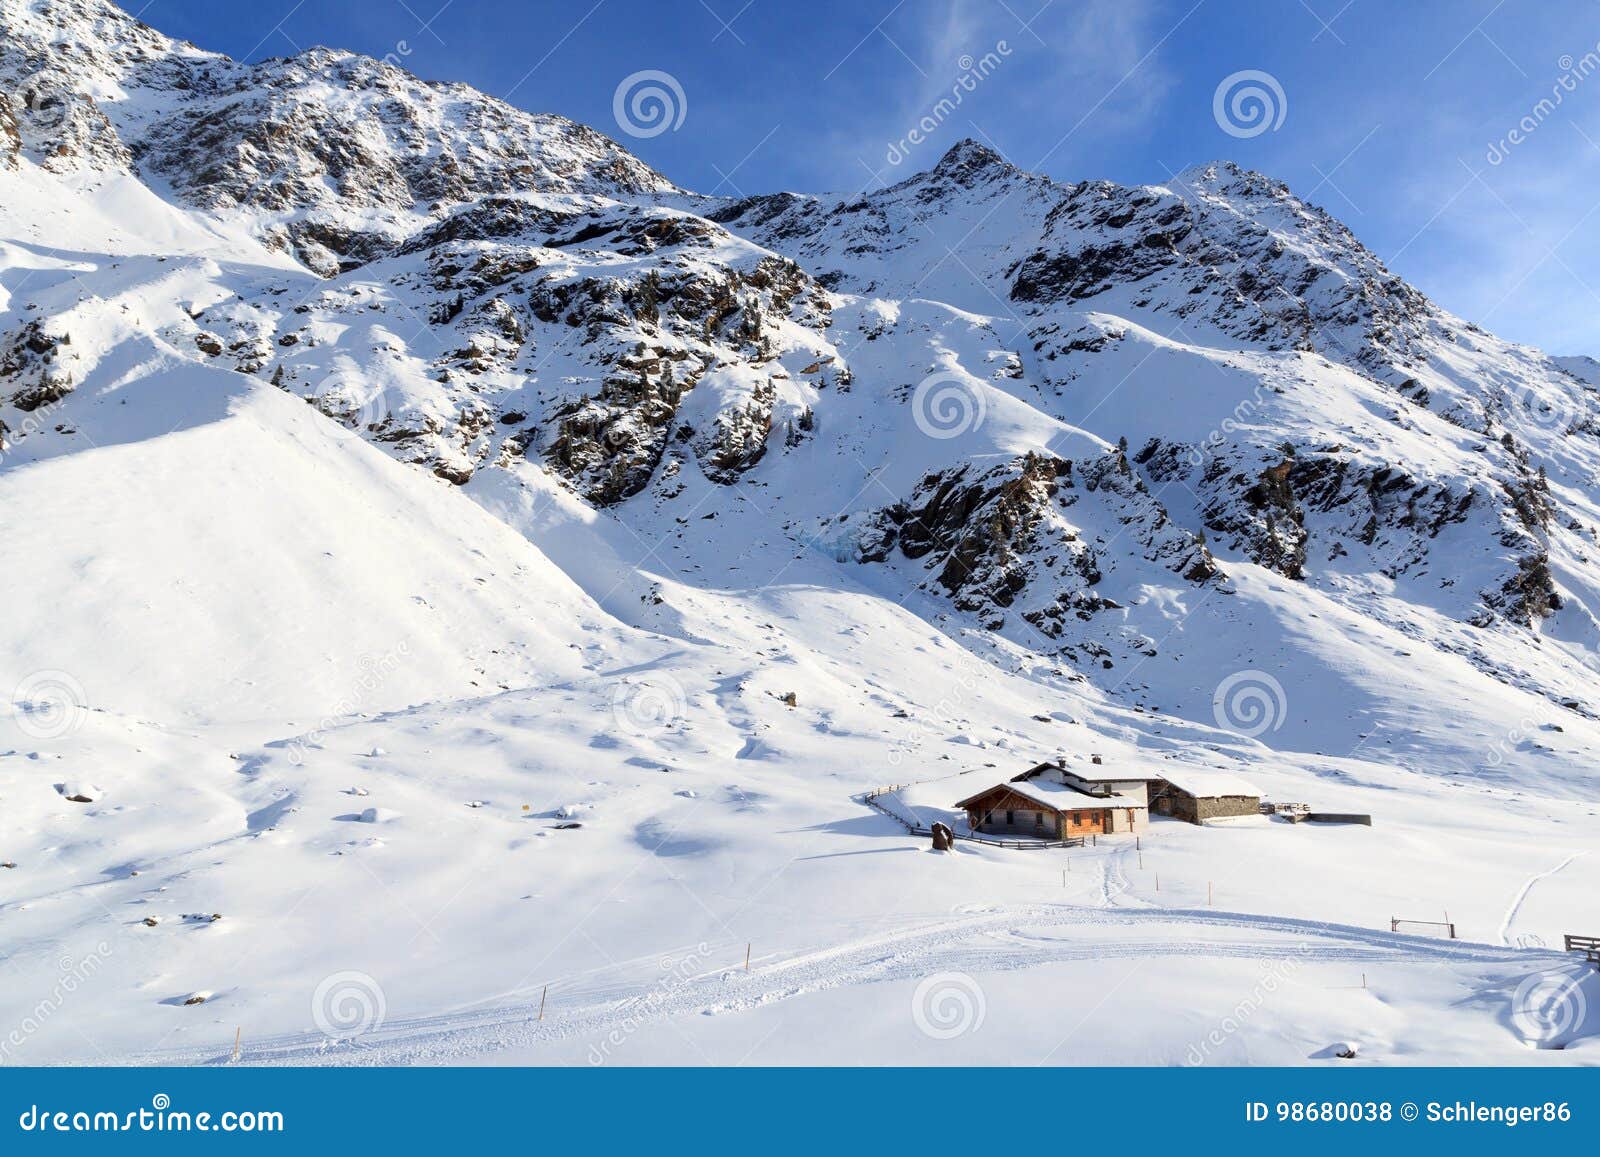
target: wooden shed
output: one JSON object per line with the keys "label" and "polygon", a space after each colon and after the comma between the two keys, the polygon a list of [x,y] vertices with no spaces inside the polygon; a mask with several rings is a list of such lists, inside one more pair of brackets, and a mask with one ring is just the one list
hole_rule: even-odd
{"label": "wooden shed", "polygon": [[1260,814],[1261,792],[1258,788],[1239,777],[1222,771],[1167,771],[1163,778],[1151,783],[1149,804],[1152,815],[1163,815],[1197,824],[1216,819],[1256,815]]}

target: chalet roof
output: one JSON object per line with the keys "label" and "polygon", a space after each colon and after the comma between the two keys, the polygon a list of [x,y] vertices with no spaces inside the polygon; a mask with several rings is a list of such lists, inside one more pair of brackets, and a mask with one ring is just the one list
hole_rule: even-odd
{"label": "chalet roof", "polygon": [[1090,763],[1073,762],[1064,767],[1054,760],[1035,765],[1024,772],[1024,776],[1047,772],[1066,773],[1086,782],[1154,782],[1163,778],[1160,774],[1141,771],[1135,768],[1126,766],[1120,768]]}
{"label": "chalet roof", "polygon": [[1143,801],[1116,793],[1104,795],[1092,795],[1055,780],[1037,778],[998,783],[958,802],[954,807],[963,808],[997,791],[1008,791],[1056,812],[1116,807],[1146,808],[1147,804]]}
{"label": "chalet roof", "polygon": [[1101,765],[1075,763],[1064,769],[1066,773],[1086,782],[1141,782],[1148,783],[1157,781],[1165,777],[1157,773],[1147,772],[1128,767],[1119,768]]}
{"label": "chalet roof", "polygon": [[1059,781],[1037,778],[1011,783],[1007,785],[1021,794],[1060,810],[1080,809],[1090,805],[1097,805],[1109,807],[1146,807],[1145,802],[1117,793],[1091,795]]}
{"label": "chalet roof", "polygon": [[1260,798],[1262,793],[1258,787],[1241,777],[1226,772],[1178,767],[1165,771],[1161,777],[1178,789],[1192,796],[1210,798],[1229,796]]}

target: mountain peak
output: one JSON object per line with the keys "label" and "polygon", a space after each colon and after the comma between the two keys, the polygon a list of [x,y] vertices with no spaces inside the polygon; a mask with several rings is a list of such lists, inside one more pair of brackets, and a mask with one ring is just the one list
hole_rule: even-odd
{"label": "mountain peak", "polygon": [[1171,179],[1175,186],[1214,190],[1231,190],[1256,193],[1263,192],[1285,193],[1289,191],[1284,183],[1253,169],[1246,168],[1231,160],[1219,159],[1187,167]]}
{"label": "mountain peak", "polygon": [[970,177],[981,171],[995,167],[1011,170],[1016,169],[1001,154],[992,148],[972,138],[967,138],[958,142],[949,149],[930,172],[960,178]]}

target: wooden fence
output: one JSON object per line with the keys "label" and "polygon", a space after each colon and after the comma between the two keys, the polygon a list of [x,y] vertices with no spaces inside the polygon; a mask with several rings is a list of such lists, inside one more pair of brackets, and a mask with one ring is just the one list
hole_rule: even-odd
{"label": "wooden fence", "polygon": [[[1083,847],[1086,842],[1086,837],[1071,837],[1053,840],[1031,839],[1007,839],[973,832],[961,833],[952,832],[954,838],[992,846],[1026,850],[1052,848]],[[866,805],[897,822],[911,835],[932,837],[931,827],[914,823],[879,802],[879,797],[896,792],[905,785],[893,785],[865,794],[860,798]]]}
{"label": "wooden fence", "polygon": [[1585,954],[1586,959],[1600,967],[1600,937],[1566,934],[1564,938],[1564,949],[1569,952],[1577,951]]}
{"label": "wooden fence", "polygon": [[1455,923],[1451,922],[1417,920],[1391,917],[1391,932],[1401,932],[1401,925],[1408,925],[1422,928],[1443,929],[1451,940],[1457,939]]}

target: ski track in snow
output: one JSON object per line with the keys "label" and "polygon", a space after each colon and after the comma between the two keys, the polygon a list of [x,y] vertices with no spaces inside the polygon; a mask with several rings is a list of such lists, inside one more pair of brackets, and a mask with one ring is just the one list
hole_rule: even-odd
{"label": "ski track in snow", "polygon": [[1556,875],[1577,859],[1587,854],[1584,850],[1570,854],[1553,867],[1543,872],[1533,874],[1524,883],[1507,910],[1499,932],[1500,940],[1507,945],[1511,945],[1510,930],[1533,887],[1540,881]]}
{"label": "ski track in snow", "polygon": [[[685,977],[674,988],[660,982],[642,994],[638,980],[609,985],[596,975],[580,985],[551,985],[555,998],[544,1022],[536,1019],[538,1002],[397,1021],[354,1041],[331,1041],[318,1033],[253,1042],[244,1060],[252,1064],[384,1064],[429,1063],[559,1040],[602,1038],[614,1030],[673,1017],[733,1013],[840,986],[918,979],[935,972],[1004,972],[1064,962],[1180,956],[1357,963],[1395,962],[1529,966],[1533,959],[1526,950],[1463,941],[1448,941],[1308,920],[1202,910],[1114,908],[1053,904],[1007,907],[964,913],[842,946],[804,953],[745,972],[739,963]],[[186,1051],[157,1053],[131,1058],[137,1063],[226,1064],[228,1056]],[[1243,935],[1215,940],[1175,933],[1184,929],[1200,934],[1217,929]],[[734,960],[734,945],[722,946]],[[574,996],[588,1002],[572,1008]]]}

